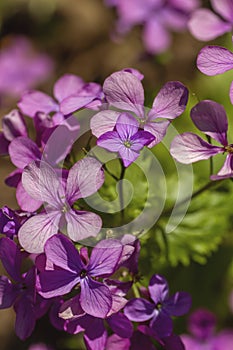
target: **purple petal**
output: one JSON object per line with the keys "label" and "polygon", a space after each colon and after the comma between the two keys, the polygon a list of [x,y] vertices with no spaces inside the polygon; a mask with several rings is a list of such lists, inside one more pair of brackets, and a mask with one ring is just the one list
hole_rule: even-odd
{"label": "purple petal", "polygon": [[172,319],[162,310],[154,317],[153,318],[150,323],[150,326],[155,333],[159,338],[159,339],[167,337],[171,335],[172,334],[173,326]]}
{"label": "purple petal", "polygon": [[[108,337],[107,341],[106,348],[105,350],[129,350],[130,348],[130,340],[126,338],[122,338],[115,334],[114,334],[109,337]],[[147,350],[152,350],[148,348],[147,348]]]}
{"label": "purple petal", "polygon": [[192,302],[191,296],[188,293],[184,292],[177,292],[172,296],[164,303],[164,307],[167,313],[172,316],[181,316],[187,313],[190,309]]}
{"label": "purple petal", "polygon": [[123,247],[119,240],[109,239],[107,240],[102,240],[93,248],[88,267],[88,271],[91,275],[91,276],[95,277],[99,276],[106,277],[114,273],[117,265],[121,256]]}
{"label": "purple petal", "polygon": [[140,81],[144,79],[144,75],[139,71],[137,69],[131,68],[125,68],[121,70],[124,72],[128,72],[136,76]]}
{"label": "purple petal", "polygon": [[47,259],[51,263],[63,269],[71,272],[75,272],[79,273],[83,269],[84,265],[81,260],[80,256],[77,250],[73,244],[69,239],[64,236],[60,234],[56,234],[49,239],[46,243],[44,249]]}
{"label": "purple petal", "polygon": [[207,135],[213,138],[224,146],[228,144],[227,138],[227,134],[228,124],[226,113],[223,106],[213,101],[202,101],[192,108],[191,113],[191,118],[196,127]]}
{"label": "purple petal", "polygon": [[185,164],[189,164],[201,160],[208,159],[213,156],[219,153],[223,153],[224,149],[220,147],[214,146],[208,143],[203,140],[198,136],[192,133],[185,133],[180,135],[179,135],[174,138],[171,144],[170,152],[173,157],[179,162]]}
{"label": "purple petal", "polygon": [[3,309],[8,308],[12,306],[15,300],[18,295],[18,291],[17,290],[11,282],[6,276],[0,276],[0,309]]}
{"label": "purple petal", "polygon": [[36,321],[36,317],[34,309],[32,303],[27,298],[23,297],[17,303],[14,307],[15,309],[16,314],[15,331],[17,336],[22,340],[24,340],[29,337],[32,333],[35,327]]}
{"label": "purple petal", "polygon": [[233,81],[230,86],[230,89],[229,94],[231,103],[233,104]]}
{"label": "purple petal", "polygon": [[54,90],[53,92],[56,99],[60,102],[71,95],[81,90],[84,84],[84,81],[79,77],[75,75],[71,74],[66,74],[64,75],[58,79],[54,86]]}
{"label": "purple petal", "polygon": [[218,175],[213,175],[211,176],[211,180],[217,180],[224,179],[228,178],[233,177],[233,156],[232,154],[228,154],[224,163],[224,164],[220,170],[217,174]]}
{"label": "purple petal", "polygon": [[99,137],[105,133],[109,131],[113,131],[114,128],[117,120],[120,114],[119,112],[110,110],[104,110],[94,115],[91,120],[90,125],[92,132],[92,134],[98,138]]}
{"label": "purple petal", "polygon": [[197,339],[200,339],[201,341],[206,340],[212,338],[215,332],[217,320],[216,315],[206,309],[202,308],[201,308],[194,311],[189,318],[188,325],[188,329],[191,334]]}
{"label": "purple petal", "polygon": [[21,169],[25,168],[28,164],[35,160],[39,160],[41,157],[41,153],[37,145],[30,139],[26,137],[22,136],[18,137],[11,142],[9,146],[9,152],[12,163],[17,167]]}
{"label": "purple petal", "polygon": [[109,325],[113,331],[115,333],[119,336],[123,338],[129,338],[131,337],[133,332],[133,328],[132,324],[128,319],[123,313],[116,313],[106,319]]}
{"label": "purple petal", "polygon": [[16,281],[21,281],[21,275],[20,271],[21,267],[22,259],[21,253],[15,242],[8,238],[3,237],[5,238],[1,238],[0,243],[0,258],[3,265],[8,274]]}
{"label": "purple petal", "polygon": [[151,350],[156,350],[155,346],[154,346],[149,337],[141,332],[136,330],[133,335],[131,341],[131,348],[129,349],[138,350],[144,349]]}
{"label": "purple petal", "polygon": [[81,290],[80,303],[83,309],[88,314],[100,318],[105,318],[110,310],[112,305],[112,297],[109,288],[102,283],[95,281],[88,277],[86,277],[80,280]]}
{"label": "purple petal", "polygon": [[121,140],[126,141],[130,139],[138,130],[139,126],[139,122],[131,115],[127,113],[122,113],[118,118],[116,124],[116,130],[119,135]]}
{"label": "purple petal", "polygon": [[[107,315],[107,317],[109,317],[114,314],[120,311],[124,308],[128,301],[127,299],[123,297],[112,293],[112,305],[110,310]],[[113,291],[110,288],[111,292]]]}
{"label": "purple petal", "polygon": [[[151,17],[146,23],[144,28],[143,35],[143,41],[148,52],[154,54],[158,54],[163,52],[169,48],[171,39],[170,35],[166,28],[162,25],[156,17]],[[155,38],[156,35],[156,40]]]}
{"label": "purple petal", "polygon": [[155,140],[151,142],[148,146],[150,148],[154,147],[156,144],[160,143],[166,134],[168,126],[170,125],[170,121],[163,121],[159,122],[146,122],[145,127],[144,125],[144,130],[150,132],[155,138]]}
{"label": "purple petal", "polygon": [[155,136],[153,135],[149,132],[141,130],[140,129],[137,133],[132,136],[131,141],[133,142],[131,146],[132,149],[136,151],[142,150],[143,146],[146,146],[150,144],[155,140]]}
{"label": "purple petal", "polygon": [[100,136],[97,141],[97,145],[101,147],[106,149],[111,152],[118,152],[120,148],[121,148],[123,143],[119,136],[119,134],[115,131],[108,131]]}
{"label": "purple petal", "polygon": [[204,41],[208,41],[214,39],[219,36],[231,30],[232,29],[232,25],[231,24],[221,20],[218,16],[208,9],[197,9],[193,14],[188,24],[189,29],[192,35],[199,40]]}
{"label": "purple petal", "polygon": [[205,46],[207,47],[202,48],[198,55],[197,60],[197,66],[200,71],[205,74],[209,76],[215,76],[213,75],[221,74],[229,70],[233,69],[233,53],[227,49],[223,47],[217,46]]}
{"label": "purple petal", "polygon": [[13,110],[8,114],[3,117],[2,121],[2,125],[5,138],[9,141],[11,141],[15,138],[21,136],[27,136],[27,130],[25,122],[21,114],[17,109]]}
{"label": "purple petal", "polygon": [[124,166],[127,167],[133,163],[139,156],[139,151],[134,151],[132,147],[129,148],[123,145],[119,150],[119,154],[122,159]]}
{"label": "purple petal", "polygon": [[166,280],[163,276],[157,275],[153,275],[151,279],[150,280],[149,287],[148,287],[151,299],[153,300],[156,305],[159,303],[161,303],[168,298],[169,290],[168,285]]}
{"label": "purple petal", "polygon": [[211,3],[214,10],[219,14],[226,20],[232,23],[233,21],[233,4],[232,0],[220,0],[222,1],[216,0],[211,0]]}
{"label": "purple petal", "polygon": [[130,73],[119,71],[121,72],[116,72],[109,76],[105,81],[103,86],[103,90],[106,96],[108,102],[113,106],[122,109],[129,110],[134,112],[140,116],[143,116],[144,92],[143,87],[139,79],[134,75]]}
{"label": "purple petal", "polygon": [[90,326],[86,328],[84,336],[84,341],[86,345],[88,350],[100,350],[105,349],[105,347],[107,339],[107,332],[105,329],[103,321],[97,318],[92,318],[92,320],[88,322]]}
{"label": "purple petal", "polygon": [[31,197],[39,201],[42,201],[48,203],[53,207],[58,207],[59,211],[63,202],[64,204],[64,191],[61,183],[54,169],[44,162],[31,162],[24,170],[22,176],[22,183],[24,188]]}
{"label": "purple petal", "polygon": [[50,115],[40,112],[39,112],[35,114],[34,119],[33,119],[36,132],[36,142],[40,148],[42,144],[41,139],[42,136],[45,131],[46,130],[54,126],[54,119],[50,117]]}
{"label": "purple petal", "polygon": [[58,232],[58,226],[60,219],[61,213],[55,211],[50,213],[44,214],[39,214],[35,216],[28,219],[21,227],[18,234],[19,241],[21,245],[27,252],[34,253],[42,253],[44,249],[44,245],[49,238]]}
{"label": "purple petal", "polygon": [[42,201],[39,201],[32,198],[26,191],[23,186],[21,181],[20,181],[17,186],[16,193],[17,202],[22,210],[28,212],[34,212],[40,208],[43,203]]}
{"label": "purple petal", "polygon": [[141,298],[136,298],[130,300],[125,307],[124,312],[128,319],[132,321],[138,322],[142,322],[146,321],[150,319],[154,316],[155,310],[155,305],[146,300]]}
{"label": "purple petal", "polygon": [[22,113],[31,117],[34,117],[37,112],[42,112],[48,114],[51,112],[54,112],[58,110],[58,106],[56,102],[49,96],[39,91],[32,91],[24,94],[18,104],[19,109],[23,112]]}
{"label": "purple petal", "polygon": [[[166,350],[184,350],[186,349],[180,337],[174,334],[172,334],[172,335],[163,339],[163,342]],[[188,347],[186,348],[188,349],[193,349]],[[198,348],[195,350],[199,350]]]}
{"label": "purple petal", "polygon": [[6,185],[7,185],[11,187],[15,187],[15,189],[21,180],[22,175],[22,171],[21,169],[17,169],[15,170],[11,173],[9,174],[5,180]]}
{"label": "purple petal", "polygon": [[73,210],[69,210],[65,215],[65,216],[67,223],[67,234],[73,241],[77,242],[89,237],[96,237],[100,230],[102,226],[102,221],[99,215],[96,214],[91,212]]}
{"label": "purple petal", "polygon": [[8,147],[10,143],[5,137],[3,132],[0,132],[0,156],[5,155],[9,154],[8,153]]}
{"label": "purple petal", "polygon": [[104,182],[104,174],[101,163],[95,159],[91,157],[86,157],[76,163],[70,170],[68,176],[66,190],[66,195],[70,204],[74,203],[77,199],[81,198],[85,198],[97,192]]}
{"label": "purple petal", "polygon": [[149,114],[151,121],[156,118],[162,118],[173,119],[183,113],[186,107],[188,100],[188,90],[183,84],[178,81],[170,81],[164,85],[155,98],[153,104],[152,108]]}

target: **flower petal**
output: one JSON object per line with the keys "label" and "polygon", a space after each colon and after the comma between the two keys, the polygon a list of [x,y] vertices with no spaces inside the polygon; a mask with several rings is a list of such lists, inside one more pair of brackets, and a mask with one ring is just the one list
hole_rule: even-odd
{"label": "flower petal", "polygon": [[28,298],[24,297],[22,297],[14,306],[16,314],[15,331],[17,336],[22,340],[24,340],[30,336],[35,328],[36,320],[35,309],[34,311],[33,305]]}
{"label": "flower petal", "polygon": [[21,180],[22,174],[22,169],[17,169],[15,170],[9,174],[5,180],[5,183],[7,186],[14,187],[16,188]]}
{"label": "flower petal", "polygon": [[222,167],[218,173],[216,174],[218,175],[213,175],[211,176],[211,180],[217,180],[229,178],[233,177],[233,156],[232,154],[228,154],[224,163]]}
{"label": "flower petal", "polygon": [[138,131],[139,126],[139,122],[131,115],[127,113],[122,113],[118,118],[116,124],[116,130],[119,135],[121,140],[124,141],[130,140],[133,135]]}
{"label": "flower petal", "polygon": [[202,48],[199,53],[197,59],[197,66],[200,71],[205,74],[209,76],[213,76],[219,74],[221,74],[229,70],[233,69],[233,53],[227,49],[223,47],[217,46],[207,46],[203,48]]}
{"label": "flower petal", "polygon": [[3,132],[0,132],[0,153],[1,157],[3,155],[7,155],[8,153],[8,147],[10,143],[5,137]]}
{"label": "flower petal", "polygon": [[97,318],[92,318],[88,323],[88,327],[86,327],[84,335],[84,341],[86,345],[88,350],[100,350],[105,349],[107,338],[107,332],[104,326],[104,325],[103,321]]}
{"label": "flower petal", "polygon": [[16,193],[17,202],[22,210],[28,212],[34,212],[39,209],[43,202],[32,198],[27,192],[24,188],[21,181],[20,181],[17,186]]}
{"label": "flower petal", "polygon": [[214,10],[219,14],[226,20],[232,23],[233,21],[233,4],[232,0],[220,0],[222,1],[216,0],[211,0],[211,3]]}
{"label": "flower petal", "polygon": [[44,214],[39,214],[35,216],[28,219],[21,227],[18,234],[19,241],[21,245],[27,252],[32,253],[42,253],[44,249],[44,245],[49,238],[58,232],[58,225],[60,220],[60,216],[61,216],[60,212],[55,211],[50,213]]}
{"label": "flower petal", "polygon": [[102,222],[101,218],[97,214],[90,212],[73,210],[69,210],[65,215],[67,223],[67,234],[72,240],[76,242],[80,241],[89,237],[96,237],[100,230],[102,226]]}
{"label": "flower petal", "polygon": [[210,10],[206,9],[202,8],[204,9],[198,9],[194,11],[188,24],[189,29],[192,35],[199,40],[204,41],[208,41],[214,39],[219,36],[231,30],[232,29],[232,25],[222,20]]}
{"label": "flower petal", "polygon": [[119,336],[123,338],[129,338],[131,337],[133,332],[133,328],[132,324],[126,316],[122,313],[118,312],[119,313],[116,313],[107,318],[107,321],[109,325],[113,331],[115,333]]}
{"label": "flower petal", "polygon": [[117,120],[120,114],[119,112],[110,110],[105,110],[98,113],[93,116],[90,122],[90,126],[92,131],[92,134],[98,138],[99,137],[105,133],[109,131],[113,131],[114,128]]}
{"label": "flower petal", "polygon": [[127,304],[124,309],[124,312],[128,319],[132,321],[138,322],[142,322],[147,321],[153,317],[154,316],[155,308],[154,304],[153,304],[146,300],[141,298],[134,298],[136,299],[131,299]]}
{"label": "flower petal", "polygon": [[54,86],[53,92],[56,99],[60,102],[71,95],[80,91],[85,83],[84,82],[81,78],[75,75],[71,74],[65,74],[57,80]]}
{"label": "flower petal", "polygon": [[[129,350],[130,348],[130,340],[126,338],[122,338],[115,334],[112,334],[112,335],[108,337],[105,350]],[[146,349],[151,350],[151,349],[146,348]]]}
{"label": "flower petal", "polygon": [[233,81],[230,86],[230,89],[229,94],[231,103],[233,104]]}
{"label": "flower petal", "polygon": [[11,307],[13,304],[18,295],[18,291],[17,290],[11,282],[6,276],[0,276],[0,309],[3,309]]}
{"label": "flower petal", "polygon": [[174,138],[171,144],[170,152],[174,159],[181,163],[185,164],[189,164],[195,162],[206,159],[208,159],[216,154],[224,152],[224,149],[220,147],[214,146],[208,143],[203,140],[198,136],[192,133],[185,133],[180,135],[179,135]]}
{"label": "flower petal", "polygon": [[154,274],[150,280],[149,287],[148,287],[151,299],[153,300],[155,304],[161,303],[168,298],[169,291],[168,284],[166,280],[163,276],[156,274],[158,275]]}
{"label": "flower petal", "polygon": [[99,276],[106,277],[114,273],[117,265],[121,256],[123,247],[120,241],[112,239],[109,239],[100,241],[93,249],[88,266],[88,270],[91,276],[95,277]]}
{"label": "flower petal", "polygon": [[177,292],[167,300],[166,301],[164,304],[164,308],[169,315],[174,316],[181,316],[185,314],[190,310],[192,302],[191,296],[188,293],[184,292]]}
{"label": "flower petal", "polygon": [[15,138],[21,136],[27,136],[27,130],[25,122],[21,114],[18,110],[15,109],[3,117],[2,121],[2,125],[5,138],[9,141],[11,141]]}
{"label": "flower petal", "polygon": [[37,112],[43,112],[47,114],[54,111],[54,112],[58,110],[58,106],[56,102],[49,96],[46,94],[39,91],[32,91],[26,93],[22,96],[20,102],[19,100],[18,106],[22,113],[31,117],[34,117]]}
{"label": "flower petal", "polygon": [[162,310],[154,317],[153,318],[150,323],[150,326],[155,333],[158,337],[160,339],[167,337],[171,335],[173,330],[173,326],[172,319],[168,316],[169,315]]}
{"label": "flower petal", "polygon": [[8,149],[12,163],[17,167],[21,169],[25,168],[28,164],[35,160],[39,160],[41,157],[41,153],[37,145],[30,139],[26,137],[22,136],[14,139],[10,144]]}
{"label": "flower petal", "polygon": [[4,237],[0,239],[0,258],[3,265],[7,272],[14,280],[18,282],[21,281],[21,274],[20,272],[22,260],[22,256],[20,251],[15,242],[8,238]]}
{"label": "flower petal", "polygon": [[127,72],[120,71],[114,73],[108,77],[105,81],[103,86],[103,90],[106,96],[107,101],[113,106],[121,109],[133,111],[140,116],[143,116],[144,90],[140,80],[136,76],[132,74]]}
{"label": "flower petal", "polygon": [[103,185],[104,181],[104,173],[102,169],[102,164],[94,158],[90,157],[86,157],[76,163],[70,170],[68,176],[66,190],[66,195],[70,204],[74,203],[77,199],[81,198],[85,198],[97,192],[99,188]]}
{"label": "flower petal", "polygon": [[223,106],[213,101],[202,101],[192,108],[190,116],[192,120],[196,127],[207,135],[213,138],[224,146],[228,145],[227,136],[228,122],[225,110]]}
{"label": "flower petal", "polygon": [[156,138],[147,146],[150,148],[154,147],[156,145],[161,142],[165,135],[166,135],[167,129],[169,127],[170,123],[170,121],[161,121],[159,122],[147,122],[144,127],[144,130],[149,132]]}
{"label": "flower petal", "polygon": [[95,317],[101,318],[105,318],[111,308],[112,304],[112,297],[109,288],[102,283],[95,281],[88,277],[86,277],[80,280],[81,290],[80,303],[83,309],[86,313]]}
{"label": "flower petal", "polygon": [[148,52],[152,54],[158,54],[163,52],[169,48],[171,39],[170,35],[166,28],[159,21],[155,16],[152,17],[146,22],[143,33],[143,41]]}

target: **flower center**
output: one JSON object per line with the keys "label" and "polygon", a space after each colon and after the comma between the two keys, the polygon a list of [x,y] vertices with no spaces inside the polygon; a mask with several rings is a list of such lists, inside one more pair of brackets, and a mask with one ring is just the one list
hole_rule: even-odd
{"label": "flower center", "polygon": [[124,141],[124,146],[128,148],[132,147],[131,146],[131,142],[129,140],[125,140],[127,141]]}
{"label": "flower center", "polygon": [[233,144],[229,144],[231,145],[225,146],[225,151],[231,154],[233,153]]}
{"label": "flower center", "polygon": [[84,269],[83,269],[80,274],[81,279],[82,278],[85,278],[87,275],[87,271]]}

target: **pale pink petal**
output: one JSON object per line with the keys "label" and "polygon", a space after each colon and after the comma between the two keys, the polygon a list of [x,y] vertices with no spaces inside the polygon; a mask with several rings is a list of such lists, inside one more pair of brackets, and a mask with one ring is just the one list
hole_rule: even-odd
{"label": "pale pink petal", "polygon": [[17,201],[21,209],[27,212],[33,212],[40,208],[40,206],[44,203],[42,202],[32,198],[26,191],[23,186],[21,180],[18,184],[16,192],[16,195]]}
{"label": "pale pink petal", "polygon": [[225,19],[230,22],[232,23],[233,21],[233,1],[231,0],[211,0],[211,2],[213,9]]}
{"label": "pale pink petal", "polygon": [[22,113],[27,115],[31,117],[34,117],[37,112],[43,112],[47,114],[54,111],[54,112],[58,110],[58,106],[56,102],[49,96],[39,91],[32,91],[24,94],[18,104],[19,109],[23,112]]}
{"label": "pale pink petal", "polygon": [[213,76],[219,74],[221,74],[229,70],[233,69],[233,53],[227,49],[223,47],[217,46],[205,46],[199,53],[197,59],[197,66],[200,71],[205,74],[209,76]]}
{"label": "pale pink petal", "polygon": [[71,74],[65,74],[56,81],[58,82],[55,83],[53,92],[56,99],[60,102],[66,98],[67,97],[80,91],[85,83],[84,82],[81,78],[75,75]]}
{"label": "pale pink petal", "polygon": [[158,54],[163,52],[169,48],[170,44],[170,35],[166,28],[162,25],[156,17],[152,17],[149,21],[146,22],[143,33],[143,41],[148,52],[152,53],[153,54]]}
{"label": "pale pink petal", "polygon": [[216,174],[218,175],[213,175],[211,176],[211,180],[217,180],[229,178],[233,177],[233,156],[232,154],[228,154],[224,163],[222,167],[218,173]]}
{"label": "pale pink petal", "polygon": [[114,129],[117,120],[120,114],[120,112],[109,110],[104,110],[94,115],[91,120],[90,125],[92,132],[94,136],[99,137],[103,134]]}

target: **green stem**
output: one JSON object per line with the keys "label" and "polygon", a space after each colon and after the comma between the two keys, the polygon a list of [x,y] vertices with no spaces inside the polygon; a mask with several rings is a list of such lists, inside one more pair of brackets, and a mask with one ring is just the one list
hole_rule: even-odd
{"label": "green stem", "polygon": [[123,187],[123,183],[122,179],[123,180],[126,168],[125,168],[121,159],[120,160],[121,168],[121,172],[119,180],[120,181],[119,184],[119,197],[120,207],[121,215],[122,223],[124,220],[124,198]]}
{"label": "green stem", "polygon": [[136,298],[140,298],[140,294],[138,288],[135,283],[133,283],[132,288],[134,295]]}
{"label": "green stem", "polygon": [[166,232],[165,231],[160,225],[157,225],[157,228],[160,230],[162,238],[164,243],[165,249],[165,256],[168,263],[169,263],[169,245]]}
{"label": "green stem", "polygon": [[[210,164],[210,177],[213,173],[213,157],[211,157],[209,158]],[[212,143],[212,141],[210,136],[206,135],[207,139],[207,140],[211,145]]]}

